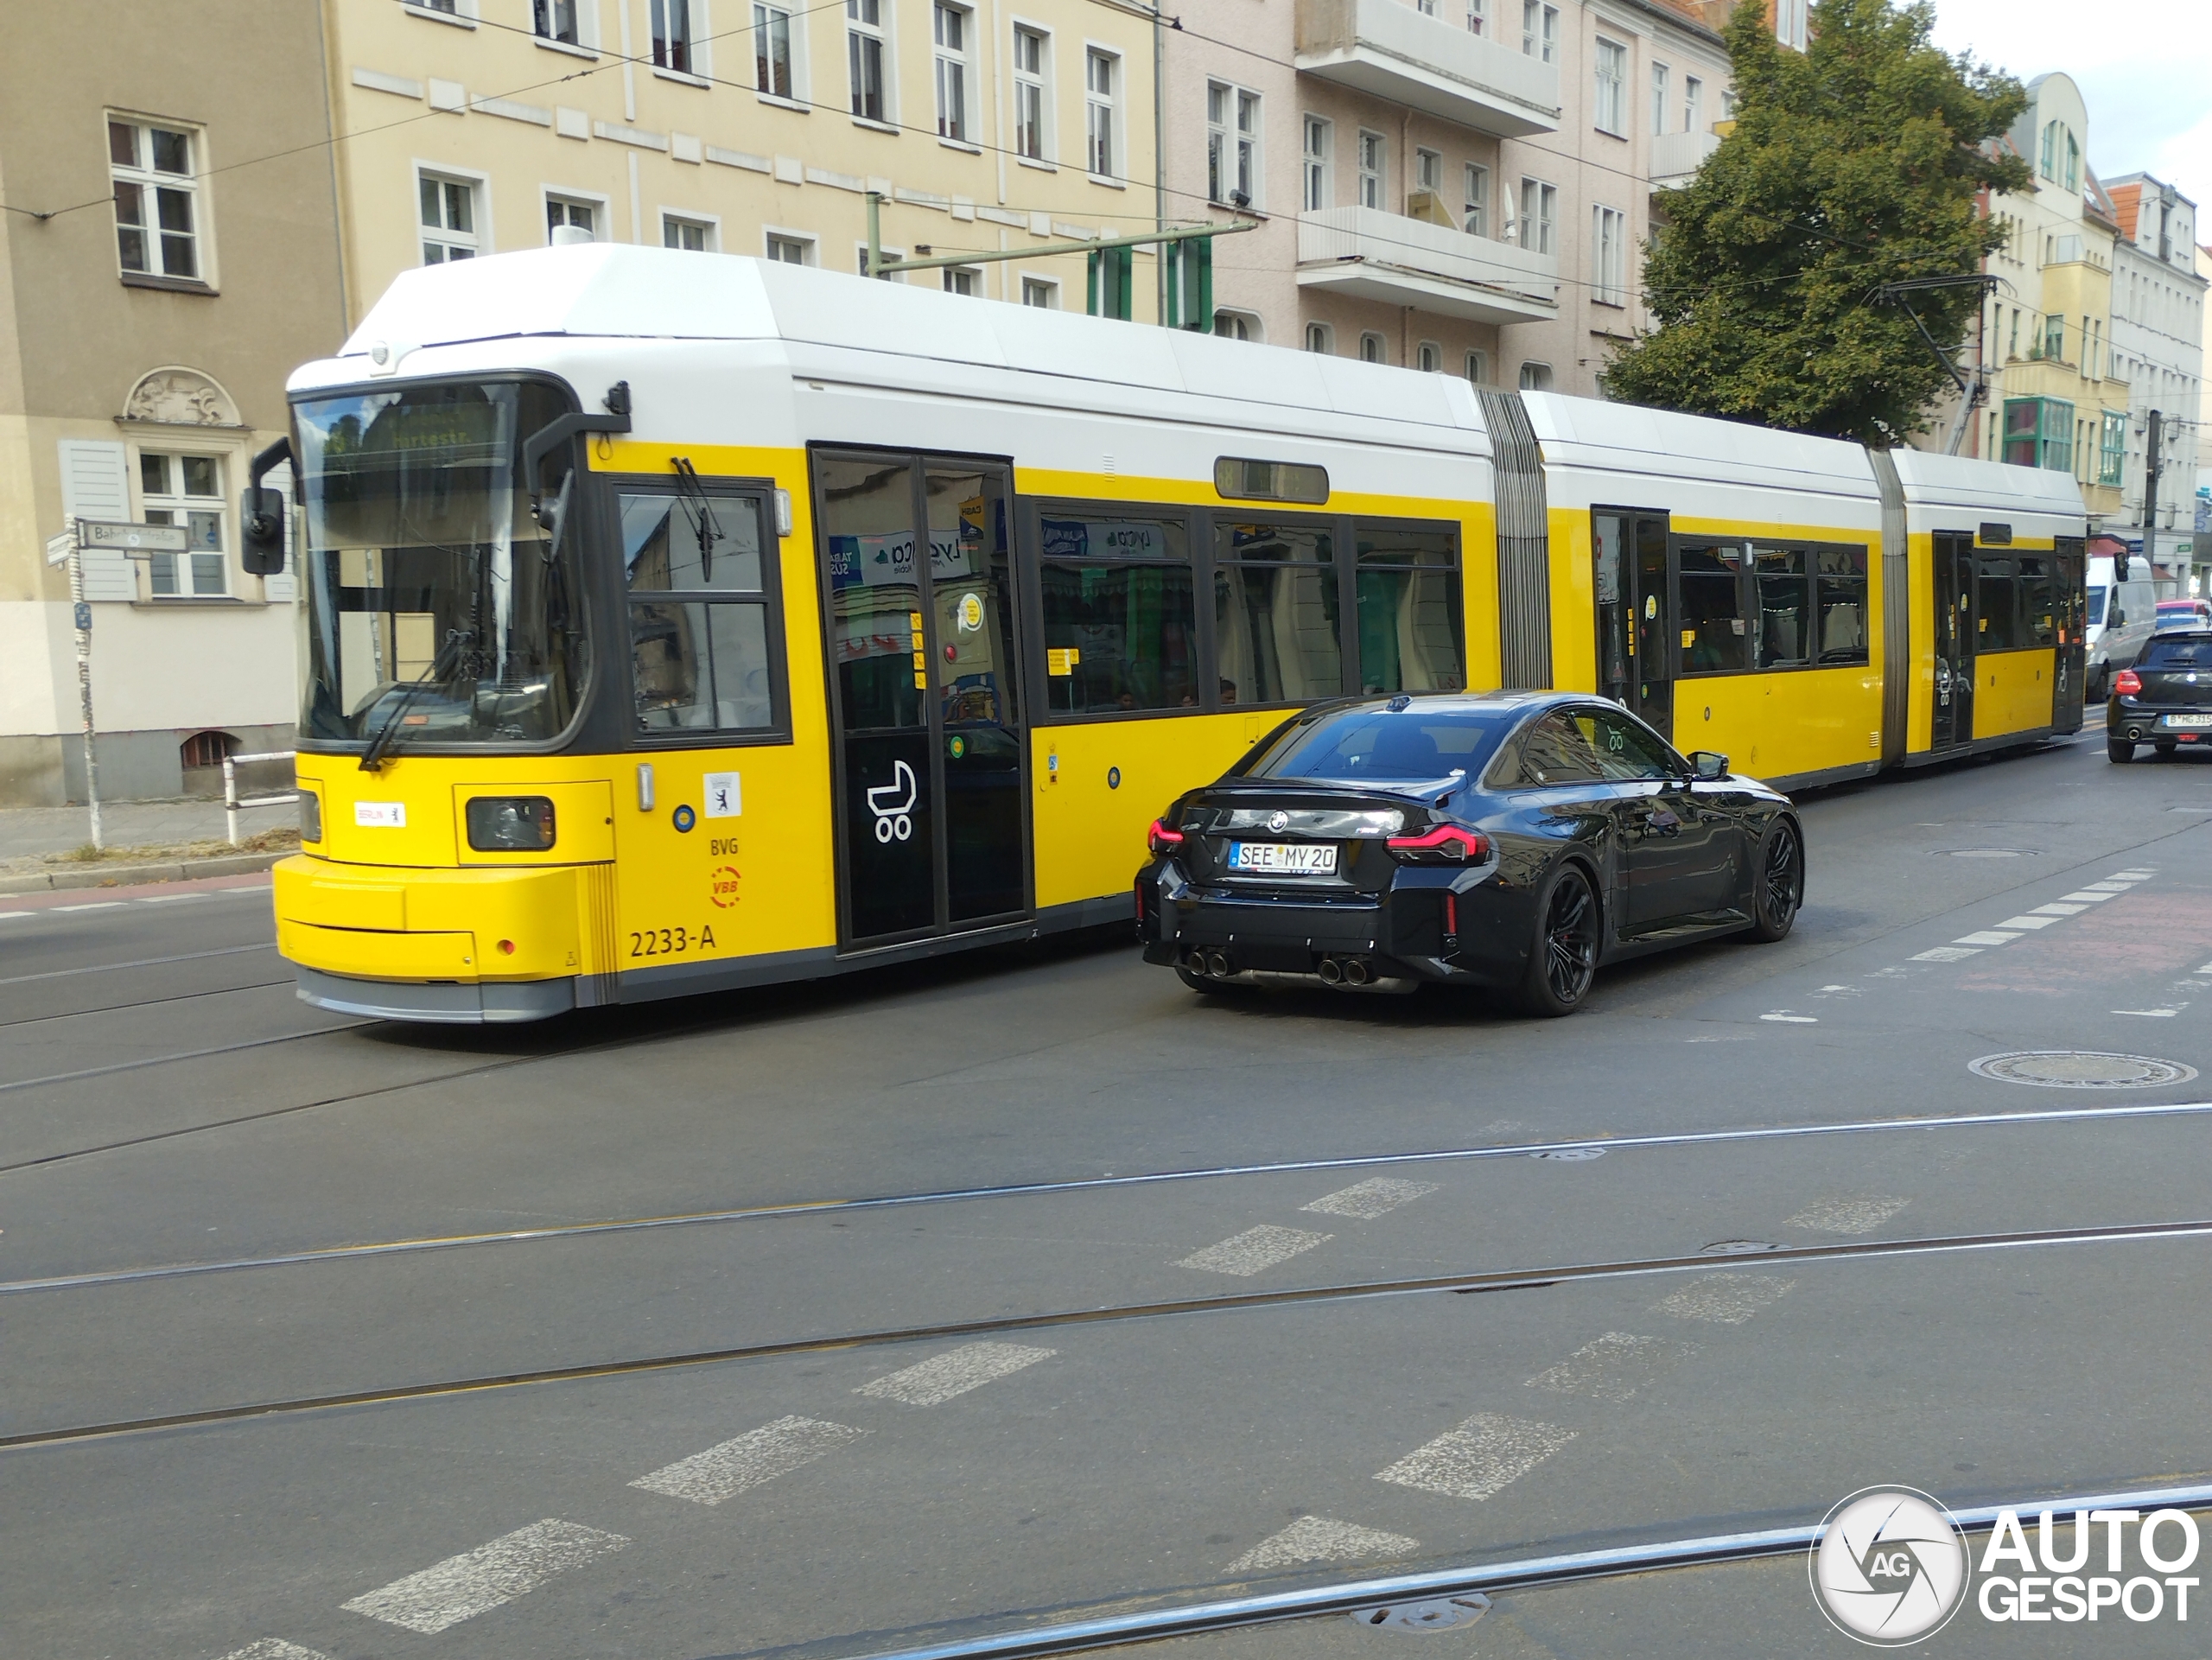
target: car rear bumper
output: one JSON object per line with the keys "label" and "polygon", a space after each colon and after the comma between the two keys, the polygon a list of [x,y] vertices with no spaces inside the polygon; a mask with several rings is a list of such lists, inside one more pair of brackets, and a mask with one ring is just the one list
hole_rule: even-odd
{"label": "car rear bumper", "polygon": [[[2212,703],[2178,706],[2168,704],[2144,705],[2113,697],[2107,705],[2107,728],[2108,738],[2125,741],[2192,743],[2212,746]],[[2176,717],[2206,724],[2176,724]]]}

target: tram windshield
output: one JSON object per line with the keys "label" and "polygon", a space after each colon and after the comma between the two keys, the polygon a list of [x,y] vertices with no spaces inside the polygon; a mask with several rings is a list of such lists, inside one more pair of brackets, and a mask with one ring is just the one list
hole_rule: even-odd
{"label": "tram windshield", "polygon": [[560,397],[547,386],[509,382],[420,385],[303,401],[296,405],[299,487],[304,511],[307,643],[302,734],[314,742],[493,744],[545,741],[563,731],[575,711],[589,664],[573,536],[559,547],[533,518],[517,461],[523,440],[566,411]]}

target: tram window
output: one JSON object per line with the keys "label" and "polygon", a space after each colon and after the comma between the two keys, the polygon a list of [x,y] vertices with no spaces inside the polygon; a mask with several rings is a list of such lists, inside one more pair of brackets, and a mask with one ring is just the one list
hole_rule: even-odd
{"label": "tram window", "polygon": [[2012,559],[1981,557],[1976,559],[1978,622],[1975,650],[1985,652],[2012,649],[2022,644],[2017,617],[2017,584]]}
{"label": "tram window", "polygon": [[1596,751],[1586,731],[1587,716],[1572,721],[1562,712],[1546,716],[1535,722],[1521,745],[1517,764],[1503,782],[1507,788],[1537,788],[1568,783],[1593,781],[1604,776]]}
{"label": "tram window", "polygon": [[681,495],[664,491],[618,493],[618,506],[628,590],[635,724],[640,732],[761,730],[776,727],[778,702],[763,557],[763,503],[757,498],[692,491]]}
{"label": "tram window", "polygon": [[1221,518],[1215,522],[1215,642],[1222,702],[1261,704],[1306,702],[1344,692],[1335,537],[1332,526],[1296,522],[1237,522]]}
{"label": "tram window", "polygon": [[1741,577],[1746,558],[1743,544],[1722,544],[1702,547],[1683,546],[1679,554],[1681,584],[1681,671],[1687,675],[1741,670],[1749,665]]}
{"label": "tram window", "polygon": [[2056,596],[2047,557],[2025,555],[2016,561],[2021,631],[2019,643],[2024,646],[2049,647],[2055,644],[2056,634]]}
{"label": "tram window", "polygon": [[1356,582],[1361,686],[1368,692],[1460,690],[1465,686],[1457,537],[1449,529],[1414,529],[1382,521],[1361,520],[1355,525],[1357,563]]}
{"label": "tram window", "polygon": [[681,497],[659,493],[622,493],[619,498],[628,585],[633,588],[676,591],[709,590],[758,593],[761,588],[760,516],[752,501],[699,494]]}
{"label": "tram window", "polygon": [[1201,702],[1195,594],[1185,525],[1178,518],[1128,517],[1107,512],[1046,510],[1039,517],[1040,581],[1048,709],[1058,714],[1110,714],[1193,708]]}
{"label": "tram window", "polygon": [[1869,662],[1867,552],[1862,546],[1845,545],[1816,549],[1816,603],[1820,633],[1817,661],[1823,665],[1862,665]]}
{"label": "tram window", "polygon": [[1758,607],[1757,665],[1761,668],[1802,666],[1809,663],[1807,621],[1808,593],[1804,550],[1793,548],[1754,547],[1754,565]]}

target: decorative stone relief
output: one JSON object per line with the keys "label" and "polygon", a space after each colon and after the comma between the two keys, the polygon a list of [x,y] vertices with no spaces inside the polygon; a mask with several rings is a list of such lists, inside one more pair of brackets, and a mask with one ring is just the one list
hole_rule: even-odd
{"label": "decorative stone relief", "polygon": [[169,367],[149,372],[137,382],[126,401],[123,418],[129,421],[215,427],[236,427],[243,425],[234,402],[212,378],[190,368]]}

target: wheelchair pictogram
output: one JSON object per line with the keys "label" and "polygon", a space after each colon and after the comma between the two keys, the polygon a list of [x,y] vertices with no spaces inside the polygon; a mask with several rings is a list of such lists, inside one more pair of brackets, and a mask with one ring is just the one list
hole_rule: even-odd
{"label": "wheelchair pictogram", "polygon": [[912,767],[903,760],[894,761],[893,782],[886,785],[869,788],[865,792],[868,805],[875,816],[874,832],[876,841],[887,845],[894,840],[904,842],[910,838],[913,829],[910,814],[918,797],[918,783]]}

